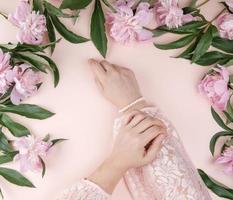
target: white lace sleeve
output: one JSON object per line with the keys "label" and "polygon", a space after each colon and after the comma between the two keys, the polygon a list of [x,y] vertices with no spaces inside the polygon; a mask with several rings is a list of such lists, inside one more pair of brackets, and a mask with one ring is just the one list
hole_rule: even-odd
{"label": "white lace sleeve", "polygon": [[109,200],[110,196],[104,191],[99,186],[92,182],[87,180],[80,180],[80,181],[70,188],[65,191],[64,192],[62,195],[55,200]]}
{"label": "white lace sleeve", "polygon": [[[187,155],[180,139],[175,129],[168,120],[165,119],[165,118],[155,106],[150,108],[145,108],[142,110],[152,116],[156,117],[160,119],[164,122],[167,127],[168,132],[169,136],[166,140],[160,152],[155,160],[150,164],[141,168],[133,169],[129,170],[126,174],[124,178],[126,184],[131,194],[135,200],[212,200],[208,192],[195,168]],[[121,125],[121,119],[116,119],[114,127],[114,133],[117,134],[118,130]]]}

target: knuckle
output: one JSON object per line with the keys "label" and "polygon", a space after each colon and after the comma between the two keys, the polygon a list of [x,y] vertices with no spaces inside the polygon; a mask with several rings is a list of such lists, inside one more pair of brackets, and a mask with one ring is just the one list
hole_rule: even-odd
{"label": "knuckle", "polygon": [[153,124],[154,123],[154,119],[151,117],[147,117],[147,119],[146,119],[149,124]]}
{"label": "knuckle", "polygon": [[165,128],[165,125],[163,121],[159,119],[157,119],[158,123],[160,123],[162,127],[163,125]]}
{"label": "knuckle", "polygon": [[158,127],[154,126],[151,128],[151,132],[157,132],[159,130]]}
{"label": "knuckle", "polygon": [[145,114],[140,112],[137,114],[137,116],[140,120],[141,119],[145,117]]}
{"label": "knuckle", "polygon": [[127,131],[127,127],[123,126],[121,126],[119,130],[120,133],[127,134],[128,130]]}

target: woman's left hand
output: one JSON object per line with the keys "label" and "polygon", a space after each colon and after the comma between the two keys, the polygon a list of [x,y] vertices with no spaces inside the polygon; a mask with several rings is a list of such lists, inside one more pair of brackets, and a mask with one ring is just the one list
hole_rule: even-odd
{"label": "woman's left hand", "polygon": [[100,61],[98,61],[94,59],[90,59],[89,62],[90,65],[93,73],[95,77],[95,81],[99,89],[103,96],[117,107],[120,109],[129,104],[140,97],[141,97],[141,93],[139,88],[138,83],[133,72],[130,69],[113,64],[110,63],[104,60]]}

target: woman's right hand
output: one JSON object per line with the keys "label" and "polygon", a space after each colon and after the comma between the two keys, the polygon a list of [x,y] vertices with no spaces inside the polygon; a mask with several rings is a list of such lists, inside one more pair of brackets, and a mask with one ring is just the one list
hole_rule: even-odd
{"label": "woman's right hand", "polygon": [[110,193],[112,192],[118,182],[122,177],[128,169],[133,168],[140,167],[150,163],[154,160],[157,154],[162,146],[162,143],[167,135],[166,127],[163,122],[144,113],[139,111],[134,111],[125,116],[123,125],[120,130],[115,141],[114,145],[113,150],[108,159],[106,159],[103,163],[88,179],[96,183],[102,187],[106,191]]}
{"label": "woman's right hand", "polygon": [[139,167],[148,164],[154,160],[162,145],[162,143],[167,134],[165,125],[162,121],[156,118],[150,116],[140,111],[133,111],[133,112],[124,117],[124,125],[120,128],[119,133],[115,141],[112,153],[110,157],[113,160],[115,160],[117,166],[122,169],[127,170],[131,168]]}

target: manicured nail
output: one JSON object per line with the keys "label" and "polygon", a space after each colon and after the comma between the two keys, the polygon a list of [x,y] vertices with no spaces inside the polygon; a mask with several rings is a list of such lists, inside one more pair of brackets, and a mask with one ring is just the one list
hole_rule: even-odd
{"label": "manicured nail", "polygon": [[88,59],[88,63],[91,64],[95,63],[96,62],[93,58],[89,58],[91,59]]}

